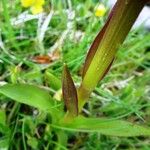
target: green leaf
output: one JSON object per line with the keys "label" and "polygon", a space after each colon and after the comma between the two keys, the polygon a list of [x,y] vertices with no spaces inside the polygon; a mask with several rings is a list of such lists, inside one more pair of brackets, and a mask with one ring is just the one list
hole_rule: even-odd
{"label": "green leaf", "polygon": [[113,11],[115,7],[114,7],[111,12],[105,24],[96,37],[93,42],[90,48],[86,57],[84,65],[83,70],[82,78],[84,78],[85,74],[87,71],[93,59],[95,54],[98,49],[99,45],[101,41],[104,37],[104,35],[108,26],[110,21],[113,14]]}
{"label": "green leaf", "polygon": [[0,149],[6,149],[7,150],[9,146],[10,138],[10,129],[7,125],[6,122],[6,115],[4,110],[0,109]]}
{"label": "green leaf", "polygon": [[63,86],[62,88],[63,92],[63,96],[65,103],[66,106],[68,111],[71,116],[77,116],[78,114],[78,104],[77,93],[76,88],[74,84],[69,71],[66,65],[64,65],[63,76]]}
{"label": "green leaf", "polygon": [[73,118],[75,119],[71,121],[73,122],[65,123],[61,123],[61,127],[57,126],[55,126],[53,127],[59,128],[70,131],[88,132],[98,132],[105,135],[116,136],[130,137],[131,136],[150,136],[150,129],[149,127],[145,127],[128,122],[120,120],[115,120],[103,118],[86,118],[79,116],[81,117]]}
{"label": "green leaf", "polygon": [[38,149],[38,142],[37,138],[29,136],[28,134],[27,136],[27,144],[33,149]]}
{"label": "green leaf", "polygon": [[47,81],[51,88],[55,89],[53,90],[58,90],[62,87],[61,82],[61,80],[60,80],[54,75],[49,71],[46,71],[45,74],[46,81]]}
{"label": "green leaf", "polygon": [[6,125],[6,115],[4,110],[0,109],[0,124],[5,125]]}
{"label": "green leaf", "polygon": [[45,90],[33,85],[25,84],[7,84],[5,85],[0,87],[0,93],[18,102],[32,106],[38,108],[42,110],[49,110],[53,107],[54,107],[52,99],[48,92],[48,91]]}
{"label": "green leaf", "polygon": [[139,14],[144,6],[145,2],[142,0],[125,0],[127,1],[122,0],[118,0],[111,13],[104,27],[94,41],[94,42],[92,46],[87,57],[84,68],[84,74],[83,83],[82,83],[85,87],[87,89],[94,89],[97,84],[102,77],[103,77],[105,73],[108,69],[112,61],[113,60],[117,50],[121,44],[122,44]]}
{"label": "green leaf", "polygon": [[124,41],[136,19],[140,13],[144,6],[148,0],[117,0],[117,1],[105,25],[100,32],[94,41],[87,56],[84,67],[83,72],[83,77],[82,82],[78,90],[79,111],[80,112],[83,106],[89,97],[91,93],[97,85],[99,81],[103,78],[110,68],[115,57],[117,51],[119,47]]}

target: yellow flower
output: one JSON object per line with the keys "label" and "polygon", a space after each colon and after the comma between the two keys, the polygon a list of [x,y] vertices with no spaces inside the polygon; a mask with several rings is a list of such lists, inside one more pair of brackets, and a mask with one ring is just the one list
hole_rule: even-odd
{"label": "yellow flower", "polygon": [[35,0],[21,0],[21,2],[22,6],[27,8],[28,7],[32,6],[33,5]]}
{"label": "yellow flower", "polygon": [[43,7],[40,5],[35,5],[31,7],[31,11],[33,14],[37,14],[43,12]]}
{"label": "yellow flower", "polygon": [[33,14],[37,14],[43,12],[43,5],[45,4],[45,0],[21,0],[21,2],[22,6],[26,8],[31,7],[31,11]]}
{"label": "yellow flower", "polygon": [[100,17],[104,16],[105,12],[106,14],[106,9],[104,5],[103,4],[99,4],[96,8],[95,12],[95,16]]}

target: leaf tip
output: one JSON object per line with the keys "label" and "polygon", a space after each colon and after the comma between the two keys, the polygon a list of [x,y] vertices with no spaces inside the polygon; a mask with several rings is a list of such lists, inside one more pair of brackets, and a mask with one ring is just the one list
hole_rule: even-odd
{"label": "leaf tip", "polygon": [[73,81],[71,75],[67,66],[65,62],[63,66],[63,71],[62,84],[63,82],[62,86],[63,100],[64,98],[65,105],[67,109],[71,116],[77,116],[78,114],[78,104],[77,91]]}

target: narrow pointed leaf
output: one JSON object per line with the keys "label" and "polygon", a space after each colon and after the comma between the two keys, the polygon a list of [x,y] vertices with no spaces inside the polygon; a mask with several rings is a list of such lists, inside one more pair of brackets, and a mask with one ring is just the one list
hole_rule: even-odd
{"label": "narrow pointed leaf", "polygon": [[87,72],[88,68],[89,67],[91,62],[94,57],[95,54],[102,39],[104,35],[108,25],[109,25],[109,23],[113,14],[114,9],[115,11],[115,5],[114,7],[110,13],[108,18],[105,24],[96,37],[93,42],[90,48],[86,57],[83,69],[82,77],[83,79],[86,72]]}
{"label": "narrow pointed leaf", "polygon": [[101,81],[109,71],[114,61],[114,57],[111,62],[105,71],[103,75],[100,79]]}
{"label": "narrow pointed leaf", "polygon": [[[137,136],[150,136],[150,127],[146,127],[134,124],[126,121],[118,120],[114,120],[103,118],[94,118],[76,117],[78,118],[73,118],[75,119],[71,122],[62,124],[61,125],[60,129],[61,128],[65,130],[81,132],[98,132],[105,135],[116,136],[126,137]],[[60,127],[58,126],[57,126],[58,128]]]}
{"label": "narrow pointed leaf", "polygon": [[0,94],[2,94],[20,103],[27,104],[27,105],[35,107],[45,111],[49,110],[53,107],[54,107],[52,99],[48,92],[43,89],[40,88],[36,86],[27,84],[7,84],[5,85],[0,87]]}
{"label": "narrow pointed leaf", "polygon": [[[99,78],[103,78],[102,77],[110,65],[112,61],[113,60],[117,49],[123,42],[136,19],[143,7],[145,3],[141,0],[125,0],[127,1],[122,0],[118,0],[111,13],[107,22],[106,23],[104,27],[96,38],[91,48],[86,60],[85,65],[83,83],[87,84],[87,82],[90,86],[93,85],[95,87],[99,80]],[[93,76],[95,80],[93,81]]]}
{"label": "narrow pointed leaf", "polygon": [[62,89],[63,93],[63,98],[65,102],[66,107],[68,111],[71,116],[77,116],[78,114],[78,104],[77,93],[76,88],[74,84],[69,71],[66,65],[64,65],[63,76],[63,85]]}
{"label": "narrow pointed leaf", "polygon": [[94,89],[98,83],[104,76],[108,71],[111,65],[116,53],[118,48],[122,44],[139,14],[148,0],[117,0],[116,4],[106,24],[102,30],[96,38],[91,48],[86,60],[83,73],[83,79],[81,84],[78,90],[79,108],[79,112],[87,100],[91,93]]}

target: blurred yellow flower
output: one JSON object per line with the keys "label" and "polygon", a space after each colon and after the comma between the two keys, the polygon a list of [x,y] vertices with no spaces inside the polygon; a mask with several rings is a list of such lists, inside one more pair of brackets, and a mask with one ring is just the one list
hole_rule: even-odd
{"label": "blurred yellow flower", "polygon": [[34,2],[34,0],[21,0],[22,6],[24,7],[28,7],[32,6],[32,5]]}
{"label": "blurred yellow flower", "polygon": [[31,11],[33,14],[37,14],[43,12],[43,7],[40,5],[35,5],[31,7]]}
{"label": "blurred yellow flower", "polygon": [[96,7],[95,12],[95,16],[100,17],[104,16],[106,12],[106,9],[104,5],[102,4],[100,4]]}
{"label": "blurred yellow flower", "polygon": [[43,5],[45,4],[45,0],[21,0],[21,2],[22,6],[26,8],[31,7],[31,11],[33,14],[37,14],[43,12]]}

